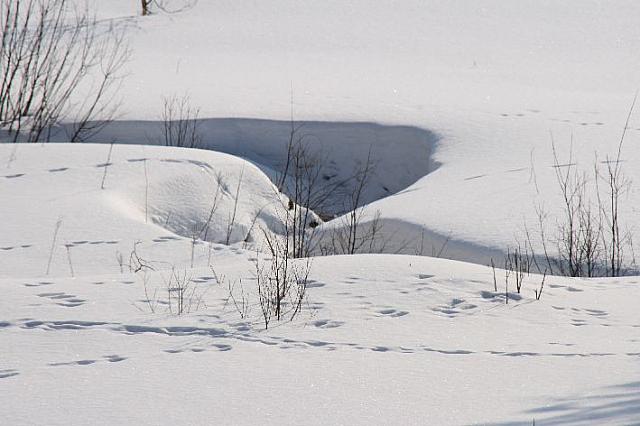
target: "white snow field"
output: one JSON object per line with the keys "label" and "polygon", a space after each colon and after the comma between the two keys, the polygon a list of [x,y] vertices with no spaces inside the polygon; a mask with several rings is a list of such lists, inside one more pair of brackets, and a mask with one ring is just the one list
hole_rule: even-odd
{"label": "white snow field", "polygon": [[[103,25],[125,28],[133,50],[121,91],[122,108],[117,120],[87,144],[67,144],[61,131],[51,144],[0,144],[0,425],[219,425],[425,424],[430,425],[640,425],[640,277],[591,278],[527,275],[518,293],[511,274],[505,295],[504,254],[537,226],[536,207],[544,203],[552,230],[561,208],[551,143],[553,137],[560,160],[586,172],[615,154],[640,80],[640,3],[635,1],[361,0],[201,0],[181,13],[139,16],[138,0],[86,0]],[[371,154],[376,169],[362,199],[368,220],[380,215],[385,252],[297,259],[294,264],[309,271],[306,299],[294,321],[273,319],[265,331],[255,266],[270,264],[264,234],[282,235],[285,199],[274,184],[285,157],[292,113],[306,141],[326,158],[322,176],[331,183],[351,175]],[[160,146],[162,97],[187,95],[200,110],[203,150]],[[634,235],[639,225],[640,111],[632,111],[622,146],[622,168],[631,185],[620,201],[623,227]],[[171,281],[181,276],[188,286],[180,315]],[[335,191],[327,213],[345,214],[343,192]],[[320,224],[319,232],[342,227],[340,219]]]}
{"label": "white snow field", "polygon": [[[200,117],[225,119],[205,122],[204,144],[268,166],[284,154],[293,97],[294,121],[328,121],[302,130],[310,144],[315,142],[344,174],[351,168],[353,159],[365,157],[370,146],[379,165],[370,200],[407,188],[406,192],[375,203],[368,212],[379,210],[391,234],[400,233],[396,246],[413,255],[417,245],[439,248],[446,239],[452,240],[445,257],[488,263],[495,250],[503,252],[523,230],[536,224],[535,206],[543,202],[552,217],[560,200],[554,175],[551,136],[555,139],[561,163],[568,161],[572,138],[575,164],[590,174],[596,157],[614,157],[639,80],[640,27],[636,24],[640,9],[638,1],[470,0],[447,1],[423,0],[381,1],[201,0],[194,8],[178,14],[135,17],[139,2],[129,0],[89,1],[107,25],[120,25],[129,30],[133,53],[123,85],[122,121],[98,136],[96,142],[154,143],[164,97],[188,94],[193,105],[201,108]],[[628,165],[640,158],[640,115],[632,114],[622,154]],[[407,126],[414,132],[375,131],[334,126],[345,121]],[[631,227],[637,223],[638,190],[632,190],[622,207]],[[420,235],[424,230],[426,242],[407,242],[407,235]],[[630,180],[640,180],[636,167],[624,169]],[[270,122],[248,122],[237,118],[282,120],[281,124]]]}

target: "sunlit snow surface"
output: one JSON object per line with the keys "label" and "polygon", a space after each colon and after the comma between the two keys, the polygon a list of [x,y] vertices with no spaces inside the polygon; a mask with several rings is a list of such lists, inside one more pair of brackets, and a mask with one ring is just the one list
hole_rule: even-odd
{"label": "sunlit snow surface", "polygon": [[[123,115],[94,142],[117,142],[108,161],[109,144],[0,145],[0,378],[3,424],[533,424],[541,425],[640,424],[640,283],[637,277],[586,279],[547,277],[541,300],[534,299],[543,277],[527,276],[521,295],[510,285],[509,303],[505,304],[505,272],[484,266],[492,256],[498,258],[536,218],[535,206],[543,202],[552,213],[558,205],[550,137],[566,158],[572,138],[577,165],[591,172],[594,161],[615,153],[639,79],[640,5],[636,2],[563,1],[200,1],[195,8],[173,15],[134,16],[139,2],[129,0],[90,1],[104,25],[118,25],[129,31],[133,55],[123,87]],[[307,302],[295,322],[274,323],[264,332],[257,302],[253,246],[242,242],[258,211],[261,227],[278,230],[277,194],[270,180],[285,145],[293,97],[294,119],[309,122],[302,129],[325,153],[335,173],[349,173],[370,147],[379,164],[370,192],[368,212],[379,210],[388,235],[397,236],[411,255],[423,244],[427,255],[451,238],[442,256],[468,262],[393,254],[313,258]],[[155,147],[163,96],[186,93],[202,111],[205,146],[222,152]],[[205,302],[188,314],[177,317],[166,312],[166,282],[172,267],[189,274]],[[192,243],[189,228],[209,212],[217,171],[225,174],[229,190],[216,213],[209,241]],[[634,114],[623,146],[624,172],[637,183],[639,117]],[[245,289],[251,307],[244,320],[228,300],[230,280]],[[223,244],[240,172],[243,183],[231,245]],[[634,189],[624,198],[623,213],[629,228],[637,227],[638,190]],[[128,263],[133,249],[153,267],[145,276],[130,271]],[[148,295],[160,300],[152,314]]]}

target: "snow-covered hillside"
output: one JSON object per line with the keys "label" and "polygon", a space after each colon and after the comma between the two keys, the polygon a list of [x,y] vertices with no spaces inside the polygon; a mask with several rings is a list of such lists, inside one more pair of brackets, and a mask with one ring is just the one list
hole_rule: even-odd
{"label": "snow-covered hillside", "polygon": [[[292,322],[281,322],[264,332],[256,292],[254,252],[237,245],[198,242],[191,266],[192,240],[163,227],[166,213],[177,219],[202,214],[198,200],[207,200],[211,170],[242,167],[242,161],[223,154],[146,146],[115,146],[103,191],[101,163],[108,145],[21,145],[12,174],[3,176],[0,195],[10,202],[3,209],[0,345],[4,348],[0,376],[6,424],[139,424],[301,424],[528,424],[535,418],[537,424],[632,424],[637,420],[640,343],[635,336],[640,323],[634,302],[640,295],[637,279],[575,279],[547,277],[540,301],[534,299],[543,277],[528,275],[519,295],[511,283],[509,303],[505,303],[503,270],[496,270],[498,292],[494,288],[494,272],[486,267],[424,257],[381,255],[363,255],[313,258],[304,311]],[[191,277],[200,306],[181,316],[168,313],[167,281],[173,267]],[[245,199],[240,199],[237,228],[243,228],[254,204],[270,190],[269,180],[252,166],[244,164]],[[249,310],[243,319],[228,297],[231,281],[235,298],[245,293]],[[129,255],[134,250],[151,268],[134,274]],[[143,157],[147,159],[149,220],[144,215]],[[61,220],[49,274],[45,273],[59,216]],[[223,202],[217,215],[225,219],[233,206]],[[124,254],[124,268],[120,269],[116,253]]]}
{"label": "snow-covered hillside", "polygon": [[[638,241],[640,111],[632,110],[640,66],[640,3],[634,1],[366,0],[202,0],[176,14],[158,11],[142,18],[138,0],[85,0],[102,29],[122,29],[132,50],[119,96],[123,99],[115,121],[85,143],[67,144],[71,122],[57,127],[49,144],[0,144],[0,397],[5,408],[0,423],[12,425],[123,424],[343,424],[640,425],[640,280],[636,277],[573,278],[533,273],[501,269],[516,245],[555,255],[564,206],[556,171],[586,172],[585,201],[606,193],[606,177],[596,188],[593,169],[619,163],[627,186],[620,199],[620,228]],[[303,226],[314,239],[309,258],[286,260],[284,269],[272,268],[284,259],[278,244],[297,238],[289,219],[303,208],[289,200],[292,176],[281,180],[293,128],[318,160],[317,179],[332,190]],[[162,99],[186,96],[198,113],[199,150],[163,146]],[[376,239],[354,255],[318,256],[347,231],[353,202],[362,234],[375,230]],[[278,299],[269,284],[283,281],[302,294],[285,293],[284,306],[296,315],[265,324],[265,300]],[[354,201],[358,172],[373,166],[360,198]],[[622,242],[625,266],[634,267],[633,245]],[[545,214],[548,243],[542,247],[539,220]],[[599,209],[588,217],[607,221]],[[87,93],[79,91],[73,100],[80,104]]]}
{"label": "snow-covered hillside", "polygon": [[[640,33],[635,17],[640,14],[640,5],[633,1],[618,1],[614,6],[597,1],[392,1],[244,1],[199,1],[195,7],[177,14],[136,17],[137,1],[89,2],[106,23],[126,27],[131,35],[133,54],[123,88],[122,119],[159,121],[163,97],[188,94],[193,105],[201,108],[201,117],[229,119],[220,126],[213,121],[204,134],[205,145],[268,165],[285,154],[286,131],[292,108],[294,120],[328,120],[327,126],[316,125],[301,131],[344,170],[352,166],[344,158],[364,157],[371,144],[378,160],[397,172],[395,177],[384,171],[373,194],[377,199],[413,185],[404,194],[379,201],[369,211],[379,211],[391,230],[404,236],[395,246],[406,246],[406,234],[431,236],[429,241],[412,241],[405,252],[414,254],[417,245],[440,247],[448,238],[461,248],[449,250],[445,257],[485,263],[522,238],[523,228],[536,222],[535,206],[544,203],[553,217],[560,200],[554,175],[551,138],[555,139],[561,163],[568,161],[572,139],[575,161],[582,170],[592,172],[594,162],[614,155],[638,84]],[[120,123],[100,135],[95,141],[148,142],[155,133],[153,123]],[[380,134],[336,127],[335,122],[362,122],[409,126],[425,133],[422,150],[414,149],[415,132]],[[631,119],[622,156],[629,165],[638,160],[640,118],[635,114]],[[638,191],[632,190],[622,208],[629,228],[637,228]],[[272,122],[250,123],[232,120],[241,117],[282,120],[278,129]],[[631,180],[640,181],[636,168],[629,166],[625,170]],[[385,152],[375,153],[379,141]]]}

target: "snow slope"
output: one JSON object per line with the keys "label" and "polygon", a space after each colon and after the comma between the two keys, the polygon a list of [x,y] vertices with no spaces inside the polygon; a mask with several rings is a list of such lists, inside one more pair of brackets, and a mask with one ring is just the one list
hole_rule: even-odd
{"label": "snow slope", "polygon": [[[211,192],[210,170],[244,167],[245,197],[239,201],[239,225],[271,185],[266,176],[246,162],[219,153],[146,146],[115,146],[103,191],[100,187],[108,145],[20,145],[10,174],[1,178],[2,212],[0,327],[0,397],[4,403],[3,422],[14,425],[41,424],[303,424],[532,424],[635,424],[640,417],[638,388],[640,345],[636,331],[640,326],[635,301],[640,295],[637,277],[592,280],[547,277],[541,300],[533,298],[542,277],[527,276],[521,295],[510,285],[509,304],[505,304],[503,271],[496,270],[498,292],[494,291],[494,272],[488,267],[426,257],[379,255],[320,257],[312,259],[307,302],[300,316],[292,322],[275,323],[264,332],[256,293],[254,252],[237,245],[198,242],[191,267],[191,238],[171,232],[161,220],[144,220],[144,163],[138,160],[147,157],[148,199],[155,216],[171,207],[180,219],[207,209],[195,202]],[[200,302],[181,317],[168,312],[166,282],[173,268],[190,276]],[[133,274],[128,267],[128,254],[139,239],[138,255],[155,269]],[[228,299],[232,281],[236,298],[244,289],[249,305],[248,315],[243,319]],[[49,274],[45,273],[57,217],[63,214]],[[234,207],[223,202],[215,220],[224,220]],[[125,254],[125,268],[120,271],[115,252]]]}
{"label": "snow slope", "polygon": [[[138,17],[136,0],[87,1],[104,24],[125,27],[132,44],[132,61],[122,87],[123,115],[91,144],[0,145],[0,394],[6,424],[448,424],[541,425],[640,424],[638,277],[578,279],[547,276],[541,300],[534,299],[543,277],[527,275],[522,293],[515,293],[512,276],[505,304],[505,272],[482,266],[501,257],[535,219],[535,206],[542,202],[553,216],[559,207],[551,150],[552,137],[564,162],[572,142],[577,166],[587,171],[617,148],[638,81],[640,37],[640,4],[634,1],[387,0],[376,1],[206,0],[179,14]],[[430,254],[447,243],[442,257],[470,262],[391,254],[312,258],[308,300],[298,319],[262,328],[254,274],[261,227],[279,232],[282,202],[271,181],[283,158],[292,112],[309,142],[326,156],[330,180],[349,175],[371,147],[378,169],[366,196],[368,215],[380,211],[389,251]],[[186,94],[200,108],[205,151],[157,147],[162,97]],[[173,269],[189,277],[198,299],[190,313],[179,316],[169,313],[166,282]],[[638,183],[640,117],[633,113],[623,148],[624,172]],[[634,185],[622,204],[625,226],[637,230],[638,189]],[[229,284],[238,298],[243,289],[251,307],[244,319],[229,300]],[[190,239],[208,221],[207,241]],[[153,269],[133,273],[140,259]],[[209,223],[217,187],[222,194]],[[336,213],[343,207],[336,195]]]}
{"label": "snow slope", "polygon": [[[115,146],[108,162],[109,146],[84,144],[80,145],[48,144],[19,146],[11,166],[2,173],[2,199],[6,201],[0,214],[0,221],[3,225],[0,244],[4,259],[0,277],[31,277],[44,275],[51,255],[51,275],[69,273],[68,258],[70,254],[77,274],[98,274],[119,272],[119,254],[127,262],[136,242],[140,251],[161,264],[191,265],[192,234],[197,233],[196,257],[206,259],[221,243],[240,244],[254,242],[264,229],[279,233],[282,225],[280,220],[283,201],[278,201],[277,191],[266,176],[255,166],[241,159],[220,153],[174,148],[139,146]],[[12,145],[0,145],[0,155],[7,158],[11,155]],[[212,243],[202,252],[203,239]],[[234,217],[236,195],[238,201]]]}
{"label": "snow slope", "polygon": [[[640,5],[633,1],[618,1],[614,5],[599,1],[501,1],[497,0],[421,1],[256,1],[199,1],[195,7],[178,14],[137,17],[135,1],[123,0],[89,2],[106,24],[126,27],[131,36],[133,55],[123,89],[122,120],[159,120],[162,96],[188,94],[204,118],[225,118],[206,125],[207,146],[271,165],[285,154],[277,148],[289,140],[273,122],[238,123],[233,120],[242,117],[282,120],[278,127],[286,129],[292,107],[295,121],[318,120],[330,122],[305,131],[311,142],[321,147],[344,174],[355,156],[363,158],[370,144],[370,134],[335,127],[335,122],[361,122],[409,126],[428,133],[420,150],[403,148],[416,140],[411,134],[397,135],[378,157],[384,170],[369,199],[378,199],[412,185],[405,193],[377,202],[369,212],[379,210],[391,233],[404,235],[395,246],[404,246],[407,234],[415,237],[405,252],[414,253],[417,245],[426,246],[416,235],[429,235],[426,247],[439,247],[448,237],[462,248],[445,252],[444,257],[487,263],[521,238],[524,227],[536,222],[534,206],[543,202],[553,217],[559,201],[552,165],[551,136],[555,139],[561,161],[567,161],[572,138],[578,167],[590,172],[595,161],[614,154],[638,83],[640,29],[636,23]],[[118,123],[99,138],[134,143],[153,141],[153,128],[137,123]],[[633,114],[622,154],[629,165],[638,160],[640,119]],[[628,227],[637,228],[638,191],[633,189],[623,207]],[[638,181],[637,168],[625,167],[630,180]],[[406,171],[408,177],[391,176],[386,170]],[[390,145],[397,149],[393,161],[388,153]],[[337,135],[340,148],[329,142]],[[469,211],[473,211],[475,220],[468,220]],[[274,144],[275,134],[284,140]]]}

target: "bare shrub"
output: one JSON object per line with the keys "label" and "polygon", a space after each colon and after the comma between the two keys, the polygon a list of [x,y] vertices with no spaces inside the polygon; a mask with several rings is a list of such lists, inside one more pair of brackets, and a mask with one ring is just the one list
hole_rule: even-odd
{"label": "bare shrub", "polygon": [[[596,181],[599,205],[605,225],[602,238],[606,259],[608,275],[613,276],[621,276],[625,265],[630,260],[632,264],[634,260],[628,258],[633,251],[632,235],[629,230],[623,227],[620,209],[621,198],[630,191],[631,182],[622,169],[623,160],[622,155],[622,150],[630,119],[634,109],[638,94],[636,93],[626,119],[615,157],[607,156],[604,161],[605,167],[604,173],[600,170],[596,159]],[[604,189],[601,193],[598,181],[604,182]]]}
{"label": "bare shrub", "polygon": [[138,252],[138,247],[141,243],[141,241],[135,241],[133,245],[132,251],[130,252],[129,261],[128,265],[130,272],[136,273],[141,271],[154,270],[153,265],[152,267],[151,262],[141,257]]}
{"label": "bare shrub", "polygon": [[[129,53],[122,33],[113,28],[106,32],[100,32],[95,18],[89,15],[88,11],[77,9],[71,0],[0,0],[0,124],[7,135],[6,139],[13,142],[25,141],[30,142],[49,140],[54,126],[70,116],[78,120],[69,133],[70,142],[81,141],[97,132],[114,118],[117,108],[115,95],[119,87],[120,71],[128,59]],[[89,94],[80,102],[71,102],[80,89]]]}
{"label": "bare shrub", "polygon": [[[285,217],[281,219],[286,226],[285,233],[287,238],[291,239],[290,249],[294,258],[307,257],[318,252],[324,255],[335,254],[351,254],[361,251],[371,252],[381,250],[376,244],[381,233],[382,223],[378,212],[364,225],[366,208],[362,206],[364,194],[375,169],[370,148],[362,165],[346,178],[329,182],[323,171],[327,162],[320,150],[313,150],[307,142],[308,136],[302,133],[303,125],[297,126],[292,119],[285,160],[277,181],[277,189],[288,197],[284,202]],[[345,200],[342,210],[348,212],[340,218],[341,224],[326,232],[318,233],[317,228],[328,216],[324,213],[329,205],[329,199],[337,194],[343,194]]]}
{"label": "bare shrub", "polygon": [[157,313],[159,305],[164,305],[168,313],[172,315],[181,315],[190,313],[206,307],[204,297],[209,287],[200,287],[192,278],[188,270],[179,271],[174,267],[172,267],[168,276],[161,274],[161,279],[167,296],[166,300],[161,300],[159,293],[163,286],[157,286],[152,290],[150,284],[150,277],[148,270],[142,269],[137,276],[141,278],[144,294],[144,298],[142,301],[150,313]]}
{"label": "bare shrub", "polygon": [[305,141],[304,136],[299,137],[293,132],[298,131],[292,127],[290,139],[287,149],[287,157],[280,181],[280,191],[284,190],[288,197],[283,206],[284,217],[281,218],[285,228],[285,237],[291,241],[288,247],[294,258],[307,257],[311,255],[317,245],[316,228],[319,224],[319,218],[314,212],[322,210],[330,194],[330,189],[321,181],[323,158],[319,153],[312,151]]}
{"label": "bare shrub", "polygon": [[[563,202],[560,216],[556,218],[556,232],[550,238],[546,233],[548,214],[542,206],[537,207],[539,234],[546,263],[545,269],[552,274],[556,271],[563,275],[577,277],[584,276],[589,277],[606,275],[618,277],[634,265],[632,236],[630,230],[623,226],[620,207],[623,197],[631,190],[631,183],[622,170],[622,148],[628,125],[635,103],[635,97],[614,157],[607,157],[602,163],[596,158],[594,166],[594,175],[591,180],[586,172],[579,170],[571,148],[567,162],[561,163],[552,137],[552,148],[556,178]],[[557,251],[555,256],[551,255],[547,244],[555,244]],[[526,230],[528,244],[533,253],[533,247],[531,233]],[[538,270],[543,270],[534,256],[534,262]]]}
{"label": "bare shrub", "polygon": [[544,288],[545,280],[547,275],[547,271],[545,270],[543,274],[542,280],[540,285],[539,289],[534,289],[536,300],[540,300]]}
{"label": "bare shrub", "polygon": [[178,315],[188,314],[205,306],[204,297],[207,289],[202,289],[193,281],[189,271],[185,270],[179,272],[173,267],[168,278],[164,278],[167,293],[168,309],[171,314]]}
{"label": "bare shrub", "polygon": [[152,6],[166,13],[175,14],[191,8],[195,6],[198,0],[184,0],[180,1],[172,0],[141,0],[141,13],[144,17],[152,14]]}
{"label": "bare shrub", "polygon": [[504,268],[507,271],[514,277],[516,286],[517,293],[520,293],[525,277],[529,275],[533,261],[533,259],[527,248],[522,248],[519,244],[515,249],[507,251]]}
{"label": "bare shrub", "polygon": [[346,224],[347,236],[345,252],[349,254],[354,254],[359,247],[364,243],[365,239],[358,235],[358,230],[360,222],[364,213],[364,207],[360,207],[364,190],[369,181],[373,166],[371,159],[371,148],[370,146],[364,166],[356,172],[354,177],[355,183],[355,187],[351,195],[347,199],[349,212],[346,216]]}
{"label": "bare shrub", "polygon": [[201,143],[201,136],[199,132],[199,123],[198,119],[199,113],[199,109],[191,106],[189,97],[186,95],[182,97],[173,96],[163,99],[163,109],[161,117],[163,128],[162,140],[165,146],[170,146],[192,148],[198,148]]}
{"label": "bare shrub", "polygon": [[563,201],[563,218],[557,221],[557,234],[556,239],[558,258],[554,263],[557,269],[564,275],[576,277],[581,276],[593,276],[596,272],[601,252],[600,246],[602,227],[599,215],[594,212],[594,204],[587,196],[589,180],[584,172],[579,171],[573,160],[573,153],[571,148],[568,163],[560,164],[555,145],[552,140],[552,147],[556,177]]}
{"label": "bare shrub", "polygon": [[332,229],[330,240],[330,246],[324,245],[323,250],[324,254],[353,254],[364,251],[371,253],[384,250],[384,244],[379,246],[382,224],[380,212],[376,211],[372,219],[364,223],[367,207],[362,205],[362,198],[365,190],[370,181],[375,166],[372,161],[370,148],[363,164],[354,174],[351,179],[353,186],[352,191],[346,195],[345,209],[349,212],[340,218],[340,226]]}
{"label": "bare shrub", "polygon": [[[250,306],[248,294],[245,292],[241,278],[237,281],[227,280],[222,276],[222,282],[226,281],[227,285],[228,296],[224,304],[225,308],[230,301],[231,302],[236,311],[239,315],[241,319],[245,319],[249,316]],[[239,286],[239,291],[235,289]]]}
{"label": "bare shrub", "polygon": [[291,244],[289,239],[271,235],[264,232],[265,237],[271,258],[266,264],[260,260],[260,256],[256,255],[255,266],[255,275],[257,286],[258,300],[265,328],[268,329],[270,322],[274,318],[278,321],[285,319],[292,321],[300,312],[307,293],[307,286],[310,269],[310,260],[294,260],[289,245]]}

